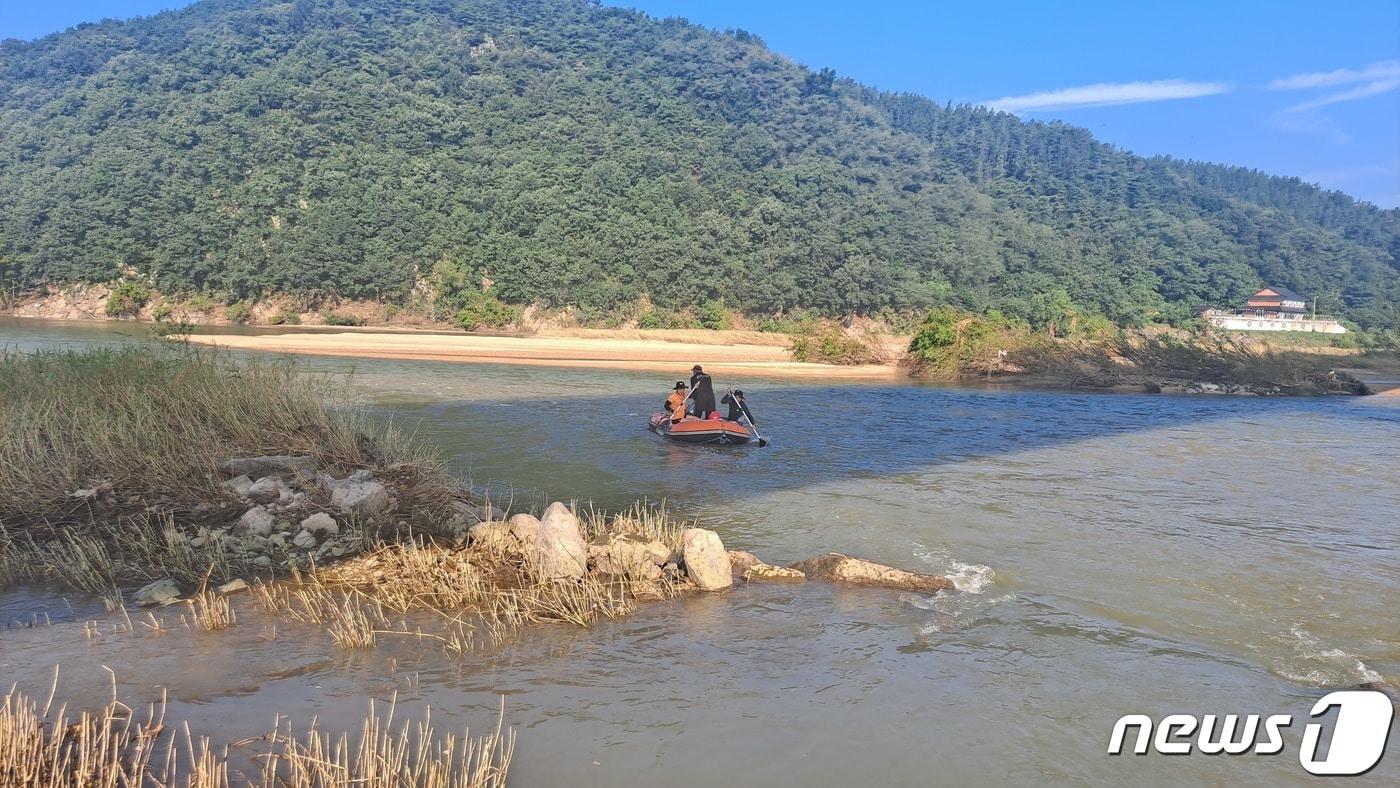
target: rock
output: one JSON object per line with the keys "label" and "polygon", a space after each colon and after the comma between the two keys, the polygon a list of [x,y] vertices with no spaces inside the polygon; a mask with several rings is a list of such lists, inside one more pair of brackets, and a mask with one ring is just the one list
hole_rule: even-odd
{"label": "rock", "polygon": [[260,555],[253,560],[253,564],[261,568],[270,568],[273,563],[271,557],[264,555]]}
{"label": "rock", "polygon": [[216,591],[221,594],[228,595],[245,591],[249,589],[247,582],[242,579],[235,579],[217,587]]}
{"label": "rock", "polygon": [[271,455],[227,459],[219,464],[220,471],[231,476],[246,475],[253,479],[259,479],[268,475],[304,472],[309,472],[315,469],[315,460],[309,456]]}
{"label": "rock", "polygon": [[303,549],[308,549],[316,545],[316,538],[313,534],[306,530],[302,530],[293,537],[292,543],[295,547]]}
{"label": "rock", "polygon": [[314,535],[320,534],[333,535],[339,533],[339,525],[333,517],[323,512],[317,512],[299,522],[302,529]]}
{"label": "rock", "polygon": [[69,494],[69,497],[80,500],[89,500],[97,497],[98,493],[97,489],[79,489]]}
{"label": "rock", "polygon": [[464,501],[453,501],[451,505],[454,511],[453,522],[465,522],[468,526],[483,522],[487,522],[504,519],[504,513],[489,503],[477,505]]}
{"label": "rock", "polygon": [[242,496],[247,495],[249,489],[254,483],[248,475],[244,474],[224,482],[224,486],[228,488],[237,495]]}
{"label": "rock", "polygon": [[763,563],[751,552],[736,550],[729,550],[728,555],[730,559],[732,572],[741,576],[745,571],[752,567]]}
{"label": "rock", "polygon": [[539,519],[527,513],[520,513],[510,517],[508,521],[511,536],[526,554],[532,554],[537,548],[541,523]]}
{"label": "rock", "polygon": [[244,494],[255,503],[267,504],[284,499],[290,501],[292,493],[289,487],[278,477],[268,476],[251,483]]}
{"label": "rock", "polygon": [[582,578],[586,574],[588,553],[577,518],[563,503],[555,502],[548,507],[540,524],[536,554],[536,570],[542,579]]}
{"label": "rock", "polygon": [[1400,691],[1388,682],[1381,680],[1376,681],[1371,681],[1356,685],[1353,689],[1360,690],[1381,692],[1386,695],[1395,703],[1400,704]]}
{"label": "rock", "polygon": [[389,507],[389,497],[384,485],[374,481],[346,482],[337,485],[332,489],[331,504],[346,512],[357,511],[372,515],[381,513]]}
{"label": "rock", "polygon": [[235,531],[251,536],[266,536],[272,533],[275,523],[275,519],[263,506],[259,505],[250,509],[242,515],[235,525]]}
{"label": "rock", "polygon": [[168,578],[155,581],[144,586],[136,591],[133,597],[136,604],[144,607],[168,604],[177,600],[180,595],[180,588],[173,580]]}
{"label": "rock", "polygon": [[687,575],[700,589],[709,591],[729,588],[733,582],[730,559],[719,537],[715,532],[703,529],[691,528],[682,532],[683,558]]}
{"label": "rock", "polygon": [[835,553],[825,555],[791,564],[790,568],[804,572],[809,577],[828,581],[858,585],[916,591],[933,592],[953,589],[953,582],[946,577],[914,573]]}
{"label": "rock", "polygon": [[760,562],[749,567],[741,573],[745,581],[755,583],[776,583],[803,582],[807,579],[805,573],[797,569],[770,565]]}
{"label": "rock", "polygon": [[491,549],[507,549],[510,545],[510,527],[508,523],[499,521],[477,523],[466,530],[470,546]]}
{"label": "rock", "polygon": [[275,533],[268,537],[269,541],[269,544],[277,548],[285,548],[288,538],[284,533]]}
{"label": "rock", "polygon": [[662,575],[662,566],[671,558],[671,551],[663,542],[628,533],[614,533],[602,538],[589,546],[589,555],[593,562],[594,570],[600,573],[621,576],[636,580],[659,580]]}
{"label": "rock", "polygon": [[367,469],[357,469],[349,474],[347,478],[348,481],[359,482],[365,482],[372,481],[374,478],[373,473]]}

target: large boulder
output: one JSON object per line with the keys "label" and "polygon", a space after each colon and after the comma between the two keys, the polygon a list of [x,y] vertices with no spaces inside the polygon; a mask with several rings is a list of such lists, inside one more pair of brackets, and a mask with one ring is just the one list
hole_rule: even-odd
{"label": "large boulder", "polygon": [[599,573],[620,576],[635,580],[659,580],[662,575],[662,566],[671,558],[671,550],[661,541],[648,539],[640,535],[628,533],[613,533],[599,539],[589,546],[589,556],[593,563],[594,570]]}
{"label": "large boulder", "polygon": [[272,533],[276,522],[276,518],[261,505],[257,505],[245,512],[239,519],[233,528],[235,532],[249,536],[266,536]]}
{"label": "large boulder", "polygon": [[582,578],[587,572],[587,549],[577,517],[563,504],[555,501],[545,512],[540,525],[536,554],[536,569],[542,579]]}
{"label": "large boulder", "polygon": [[315,469],[314,457],[306,456],[273,455],[235,458],[228,459],[219,464],[219,469],[224,473],[231,476],[246,475],[253,479],[259,479],[268,475],[277,475],[302,472],[309,473]]}
{"label": "large boulder", "polygon": [[144,586],[137,590],[132,597],[138,606],[149,606],[164,605],[178,600],[181,590],[174,580],[168,578],[155,581]]}
{"label": "large boulder", "polygon": [[730,558],[717,534],[710,530],[691,528],[682,532],[683,559],[687,575],[700,589],[710,591],[731,587],[733,581]]}
{"label": "large boulder", "polygon": [[374,481],[346,481],[333,484],[331,492],[331,504],[345,512],[358,512],[370,515],[380,514],[388,509],[390,502],[387,490],[381,483]]}
{"label": "large boulder", "polygon": [[825,555],[790,564],[790,568],[801,571],[808,577],[847,584],[915,591],[934,592],[953,589],[954,583],[947,577],[914,573],[835,553]]}

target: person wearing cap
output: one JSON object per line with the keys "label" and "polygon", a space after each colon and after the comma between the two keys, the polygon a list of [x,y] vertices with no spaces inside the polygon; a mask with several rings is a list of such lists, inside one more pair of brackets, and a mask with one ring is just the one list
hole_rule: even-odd
{"label": "person wearing cap", "polygon": [[709,375],[704,372],[699,364],[692,367],[692,376],[690,380],[690,389],[691,413],[701,419],[708,418],[716,409],[716,401],[712,381]]}
{"label": "person wearing cap", "polygon": [[671,423],[679,423],[686,415],[687,395],[688,385],[683,381],[678,381],[675,385],[673,390],[666,400],[665,409],[670,415]]}
{"label": "person wearing cap", "polygon": [[720,403],[728,406],[727,420],[738,422],[745,417],[750,425],[756,425],[756,421],[748,407],[742,390],[735,390],[725,395]]}

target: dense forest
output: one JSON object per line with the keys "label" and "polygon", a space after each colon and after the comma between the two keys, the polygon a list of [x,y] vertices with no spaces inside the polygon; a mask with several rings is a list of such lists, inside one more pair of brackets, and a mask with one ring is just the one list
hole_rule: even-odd
{"label": "dense forest", "polygon": [[426,287],[476,288],[485,277],[506,304],[570,305],[587,317],[624,313],[648,302],[670,310],[717,303],[750,313],[905,314],[944,305],[1021,317],[1064,303],[1127,324],[1184,318],[1201,306],[1233,304],[1265,282],[1291,287],[1363,326],[1400,327],[1400,215],[1301,182],[1242,169],[1127,154],[1078,128],[878,90],[791,62],[745,31],[719,31],[578,0],[206,0],[184,9],[126,22],[88,24],[34,41],[0,43],[0,273],[6,287],[136,279],[167,293],[242,299],[287,292],[315,301],[363,297],[400,303]]}

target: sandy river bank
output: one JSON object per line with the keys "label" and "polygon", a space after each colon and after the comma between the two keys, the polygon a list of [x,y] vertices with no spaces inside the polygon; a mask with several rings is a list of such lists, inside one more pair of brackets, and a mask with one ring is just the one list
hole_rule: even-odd
{"label": "sandy river bank", "polygon": [[681,378],[694,363],[717,375],[837,379],[895,378],[906,374],[896,365],[841,366],[790,361],[787,349],[780,345],[665,341],[656,339],[541,336],[519,337],[388,332],[349,331],[330,333],[295,332],[253,335],[192,335],[189,341],[243,350],[367,358],[669,371]]}

